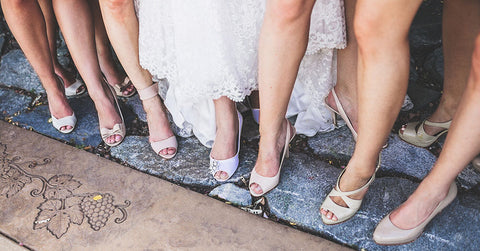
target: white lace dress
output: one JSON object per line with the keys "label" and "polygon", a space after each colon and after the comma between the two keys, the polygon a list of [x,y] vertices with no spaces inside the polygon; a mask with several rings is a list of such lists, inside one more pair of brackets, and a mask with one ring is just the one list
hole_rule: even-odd
{"label": "white lace dress", "polygon": [[[225,96],[238,103],[257,88],[257,56],[258,38],[265,8],[264,0],[136,0],[140,29],[140,64],[159,79],[167,79],[169,84],[162,86],[165,103],[177,125],[187,130],[191,129],[197,138],[206,146],[211,146],[215,137],[215,115],[213,99]],[[287,116],[298,115],[296,124],[297,132],[311,136],[320,131],[326,131],[334,129],[323,100],[336,81],[336,48],[346,47],[343,0],[316,1],[317,2],[313,11],[309,46],[301,67],[295,88],[288,108]]]}

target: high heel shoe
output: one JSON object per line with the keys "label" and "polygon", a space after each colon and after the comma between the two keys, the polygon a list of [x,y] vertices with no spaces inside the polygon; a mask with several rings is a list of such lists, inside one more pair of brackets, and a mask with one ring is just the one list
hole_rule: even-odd
{"label": "high heel shoe", "polygon": [[104,81],[108,84],[114,89],[115,93],[118,97],[125,97],[127,98],[132,96],[137,92],[136,89],[132,89],[134,90],[128,94],[124,94],[125,89],[130,86],[133,85],[128,76],[125,76],[123,82],[114,85],[110,85],[106,78],[107,77],[104,77]]}
{"label": "high heel shoe", "polygon": [[[331,112],[334,125],[337,126],[337,115],[339,115],[345,122],[347,126],[353,135],[354,141],[358,141],[357,140],[358,135],[354,128],[343,107],[336,93],[334,88],[332,88],[331,91],[334,98],[335,103],[337,107],[338,111],[337,111],[330,106],[329,106],[327,102],[327,98],[325,98],[325,102],[324,100],[326,106]],[[388,139],[382,147],[384,149],[388,147]]]}
{"label": "high heel shoe", "polygon": [[[75,79],[75,82],[71,85],[69,87],[65,87],[65,94],[68,97],[79,96],[86,92],[85,84],[78,79]],[[59,77],[60,80],[64,86],[65,86],[63,81],[62,78]],[[80,90],[81,91],[77,91],[82,87],[84,88]]]}
{"label": "high heel shoe", "polygon": [[[117,98],[113,89],[109,84],[105,82],[113,96],[116,106],[118,112],[121,118],[122,122],[120,123],[115,124],[112,129],[104,128],[100,128],[100,132],[102,139],[105,143],[107,145],[111,147],[113,147],[119,145],[124,140],[126,133],[126,129],[122,112],[121,111]],[[119,135],[123,138],[119,141],[114,143],[107,143],[106,139],[115,135]]]}
{"label": "high heel shoe", "polygon": [[260,116],[260,109],[258,108],[251,108],[252,115],[255,122],[258,124],[261,122],[259,122]]}
{"label": "high heel shoe", "polygon": [[[445,122],[431,122],[426,119],[420,122],[411,122],[407,124],[398,133],[399,137],[404,141],[410,144],[421,147],[427,147],[433,144],[439,137],[448,132],[449,128],[451,124],[452,120]],[[441,131],[434,135],[430,135],[426,133],[424,129],[424,125],[442,128]]]}
{"label": "high heel shoe", "polygon": [[[281,170],[283,165],[284,159],[289,157],[289,143],[292,141],[296,134],[295,127],[292,127],[288,119],[285,119],[286,123],[286,132],[285,143],[284,148],[281,155],[282,155],[278,171],[276,175],[272,177],[266,177],[261,175],[256,172],[255,168],[252,170],[249,183],[249,188],[251,195],[256,196],[254,197],[259,197],[267,193],[277,186],[279,182]],[[251,188],[251,184],[256,184],[261,187],[263,193],[255,193]],[[291,127],[293,131],[293,134],[290,133]]]}
{"label": "high heel shoe", "polygon": [[[75,127],[77,120],[77,119],[74,113],[71,114],[73,115],[68,116],[58,119],[51,115],[52,123],[53,127],[59,131],[61,133],[67,134],[73,131]],[[62,130],[60,129],[63,127],[67,127],[65,126],[70,126],[73,128]]]}
{"label": "high heel shoe", "polygon": [[390,219],[390,213],[380,221],[375,230],[373,236],[374,241],[378,244],[383,245],[397,245],[409,243],[417,239],[422,233],[427,224],[439,213],[446,207],[455,199],[457,192],[457,188],[455,182],[450,185],[449,191],[447,195],[437,206],[427,219],[426,219],[420,224],[418,226],[411,229],[403,229],[399,228],[392,223]]}
{"label": "high heel shoe", "polygon": [[[171,159],[176,156],[177,151],[178,143],[176,138],[175,135],[172,136],[163,140],[155,141],[150,141],[150,144],[152,148],[158,155],[167,160]],[[158,85],[157,83],[153,83],[152,85],[146,88],[139,90],[137,90],[140,98],[143,101],[153,98],[159,95],[158,92]],[[172,154],[161,154],[160,152],[165,149],[169,149],[167,148],[174,148],[175,152]]]}
{"label": "high heel shoe", "polygon": [[331,111],[334,125],[337,125],[337,115],[341,116],[341,117],[345,122],[347,126],[350,130],[352,134],[355,141],[357,140],[357,133],[354,128],[343,107],[336,93],[334,88],[332,88],[331,92],[338,110],[339,111],[337,111],[327,104],[326,100],[325,98],[325,103],[327,108]]}
{"label": "high heel shoe", "polygon": [[[378,163],[375,171],[366,184],[361,187],[357,189],[352,191],[346,192],[341,191],[339,186],[340,180],[344,173],[346,169],[343,169],[338,178],[335,186],[327,196],[320,208],[326,211],[332,212],[338,220],[335,221],[328,218],[322,214],[322,220],[324,224],[329,225],[333,225],[338,224],[344,222],[354,216],[361,206],[363,199],[358,200],[347,197],[356,194],[367,189],[374,180],[375,179],[375,175],[380,166],[381,159],[379,158]],[[347,207],[344,207],[337,204],[330,198],[333,196],[340,197],[347,205]]]}
{"label": "high heel shoe", "polygon": [[[237,150],[236,154],[232,157],[228,159],[222,160],[217,160],[213,158],[210,153],[210,164],[209,168],[212,174],[216,180],[221,182],[226,181],[231,178],[231,177],[235,172],[238,167],[239,163],[239,156],[238,158],[240,148],[241,136],[242,127],[243,123],[243,118],[241,114],[237,111],[237,113],[239,125],[238,137],[237,142]],[[215,178],[215,174],[220,171],[227,172],[228,176],[227,178],[223,180]]]}

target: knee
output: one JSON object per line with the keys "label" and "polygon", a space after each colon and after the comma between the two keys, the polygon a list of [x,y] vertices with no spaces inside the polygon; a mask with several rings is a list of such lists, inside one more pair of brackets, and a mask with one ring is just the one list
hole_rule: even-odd
{"label": "knee", "polygon": [[309,14],[311,11],[311,5],[308,0],[279,0],[271,3],[271,10],[276,19],[280,21],[289,23],[297,21],[299,19],[306,17],[310,18]]}
{"label": "knee", "polygon": [[103,11],[107,11],[111,13],[116,17],[118,17],[122,16],[123,12],[128,9],[129,4],[134,0],[100,0],[100,2],[103,8],[102,9]]}
{"label": "knee", "polygon": [[378,28],[381,24],[381,18],[369,15],[362,15],[359,13],[354,20],[354,33],[360,50],[368,50],[376,48],[376,43],[378,43],[380,36]]}

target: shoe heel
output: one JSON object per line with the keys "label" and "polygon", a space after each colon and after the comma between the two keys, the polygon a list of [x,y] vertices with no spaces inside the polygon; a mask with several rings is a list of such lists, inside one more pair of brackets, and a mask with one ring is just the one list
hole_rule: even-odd
{"label": "shoe heel", "polygon": [[337,114],[333,111],[331,111],[332,121],[334,126],[337,127],[338,127]]}

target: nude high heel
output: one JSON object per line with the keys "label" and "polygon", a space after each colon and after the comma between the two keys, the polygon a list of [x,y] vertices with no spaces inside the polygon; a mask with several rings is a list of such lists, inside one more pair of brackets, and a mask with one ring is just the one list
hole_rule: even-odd
{"label": "nude high heel", "polygon": [[[118,112],[121,118],[122,122],[120,123],[115,124],[112,129],[104,128],[100,128],[100,133],[103,141],[104,141],[106,145],[113,147],[119,145],[124,140],[126,133],[126,127],[124,121],[123,115],[120,108],[117,98],[113,89],[110,85],[105,82],[113,96],[116,106]],[[115,135],[119,135],[123,138],[119,141],[114,143],[108,143],[107,144],[106,139]]]}
{"label": "nude high heel", "polygon": [[383,245],[397,245],[409,243],[415,240],[422,234],[424,229],[429,222],[455,199],[457,192],[457,188],[455,182],[453,182],[450,187],[449,191],[447,195],[437,206],[427,219],[426,219],[419,225],[411,229],[403,229],[399,228],[392,223],[390,219],[390,213],[380,221],[375,230],[373,236],[374,241],[378,244]]}
{"label": "nude high heel", "polygon": [[[355,190],[346,192],[341,191],[339,186],[340,180],[344,173],[346,169],[343,169],[338,178],[335,186],[327,196],[321,206],[321,209],[331,212],[336,216],[337,220],[335,221],[326,217],[326,216],[322,214],[322,220],[324,224],[329,225],[333,225],[341,223],[346,221],[355,215],[360,208],[363,201],[363,199],[358,200],[347,197],[348,196],[356,194],[364,190],[366,190],[375,179],[375,175],[380,167],[381,158],[379,157],[378,163],[375,171],[366,184],[359,188]],[[336,196],[340,197],[347,205],[347,207],[344,207],[337,204],[331,199],[332,196]]]}
{"label": "nude high heel", "polygon": [[[172,136],[163,140],[156,141],[150,142],[152,148],[158,155],[167,160],[174,158],[177,152],[178,143],[176,139],[175,135]],[[143,101],[146,100],[156,97],[158,94],[158,85],[157,83],[153,83],[152,85],[146,88],[137,91],[141,100]],[[175,152],[172,154],[163,154],[159,153],[164,149],[168,148],[174,148]]]}
{"label": "nude high heel", "polygon": [[[249,188],[251,195],[258,197],[263,195],[267,193],[277,186],[279,182],[281,170],[283,165],[284,159],[289,157],[289,144],[295,136],[296,132],[294,127],[292,127],[288,119],[285,119],[287,131],[286,134],[285,143],[280,163],[279,169],[276,175],[272,177],[266,177],[261,175],[256,172],[255,168],[252,170],[249,183]],[[254,183],[261,187],[263,193],[255,193],[250,187]],[[292,135],[290,132],[290,128],[293,128],[293,133]]]}

